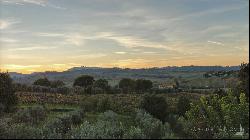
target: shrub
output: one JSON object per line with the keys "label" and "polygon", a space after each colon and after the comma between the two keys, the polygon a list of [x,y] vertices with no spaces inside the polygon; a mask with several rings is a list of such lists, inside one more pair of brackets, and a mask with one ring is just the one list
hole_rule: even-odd
{"label": "shrub", "polygon": [[63,137],[64,136],[60,133],[57,133],[55,129],[52,130],[50,129],[46,126],[45,125],[42,129],[43,140],[44,139],[62,139]]}
{"label": "shrub", "polygon": [[53,133],[57,133],[63,135],[70,131],[72,127],[72,125],[77,125],[81,123],[83,119],[84,115],[84,113],[80,111],[75,111],[77,112],[73,112],[69,114],[61,116],[53,120],[51,120],[47,123],[46,128],[49,130],[53,132],[52,134],[54,135]]}
{"label": "shrub", "polygon": [[191,128],[191,123],[186,121],[186,119],[182,116],[178,118],[175,126],[173,129],[173,130],[175,133],[176,134],[181,137],[189,138],[193,138],[189,136],[192,134],[188,131],[192,131],[190,130]]}
{"label": "shrub", "polygon": [[[71,128],[71,118],[67,116],[62,116],[62,117],[51,120],[49,120],[45,126],[48,130],[62,135],[68,132]],[[60,119],[63,118],[65,119]]]}
{"label": "shrub", "polygon": [[186,129],[187,133],[194,138],[207,138],[222,137],[227,136],[227,138],[232,138],[240,129],[240,124],[244,128],[245,132],[243,133],[247,133],[249,129],[249,104],[247,101],[245,94],[242,93],[240,96],[240,103],[238,103],[238,99],[229,91],[228,95],[221,98],[217,95],[213,95],[206,97],[201,97],[199,102],[196,104],[191,104],[191,109],[186,113],[187,119],[184,124],[186,123]]}
{"label": "shrub", "polygon": [[81,111],[76,111],[74,112],[73,112],[70,114],[72,123],[73,125],[77,125],[81,123],[83,119],[84,115],[85,114]]}
{"label": "shrub", "polygon": [[31,118],[30,113],[28,109],[24,109],[20,110],[16,113],[15,113],[13,117],[15,122],[20,123],[32,123],[30,122]]}
{"label": "shrub", "polygon": [[102,112],[104,112],[111,109],[110,106],[110,101],[108,97],[103,97],[105,98],[100,98],[97,103],[97,111]]}
{"label": "shrub", "polygon": [[110,101],[109,97],[95,96],[90,96],[80,103],[81,109],[82,111],[86,112],[93,111],[104,112],[111,109]]}
{"label": "shrub", "polygon": [[125,130],[124,129],[123,124],[117,120],[117,114],[112,111],[108,111],[106,112],[105,112],[99,116],[97,122],[90,124],[90,123],[86,121],[78,128],[73,129],[71,133],[72,137],[70,138],[79,139],[87,139],[85,138],[94,139],[117,139],[122,138],[123,135]]}
{"label": "shrub", "polygon": [[100,115],[99,115],[98,119],[103,121],[107,121],[116,122],[118,121],[118,114],[117,114],[114,112],[110,110],[109,110],[105,112]]}
{"label": "shrub", "polygon": [[90,123],[86,121],[78,128],[76,128],[72,129],[71,134],[71,138],[74,139],[90,139],[90,138],[94,139],[99,136],[96,134],[98,133],[95,127],[90,124]]}
{"label": "shrub", "polygon": [[31,126],[23,124],[13,124],[15,125],[11,125],[8,130],[8,139],[37,139],[42,138],[42,130],[38,129],[40,128],[35,128]]}
{"label": "shrub", "polygon": [[7,121],[6,121],[2,119],[0,119],[0,139],[6,139],[8,134],[8,129],[9,125],[8,125]]}
{"label": "shrub", "polygon": [[88,122],[87,121],[82,124],[79,128],[75,128],[72,132],[72,138],[77,139],[115,139],[113,138],[117,139],[122,138],[124,131],[124,129],[122,123],[114,123],[107,121],[100,121],[100,120],[93,124],[91,124]]}
{"label": "shrub", "polygon": [[136,127],[132,126],[131,128],[130,126],[130,129],[126,131],[123,137],[125,139],[146,139],[146,137],[141,128]]}
{"label": "shrub", "polygon": [[36,124],[40,122],[41,121],[45,120],[45,119],[47,115],[47,113],[45,109],[43,108],[45,107],[39,106],[31,106],[33,107],[26,108],[18,111],[14,116],[14,120],[17,122],[27,123]]}
{"label": "shrub", "polygon": [[80,103],[81,110],[84,112],[95,111],[96,111],[98,100],[98,99],[92,96],[93,97],[89,97],[85,99],[85,100]]}
{"label": "shrub", "polygon": [[137,126],[142,129],[143,133],[145,134],[147,138],[154,139],[159,139],[165,136],[166,137],[171,135],[171,132],[168,123],[163,124],[161,121],[155,118],[154,118],[149,114],[141,110],[138,110],[136,114],[135,121]]}
{"label": "shrub", "polygon": [[8,73],[1,73],[0,71],[0,104],[4,105],[2,107],[4,106],[4,111],[7,112],[11,111],[12,108],[17,104],[18,100],[15,94],[14,95],[14,90],[12,84],[12,79],[10,77]]}
{"label": "shrub", "polygon": [[190,103],[191,103],[189,99],[184,96],[180,96],[182,97],[179,97],[177,105],[178,114],[182,116],[184,116],[187,110],[188,111],[190,108]]}
{"label": "shrub", "polygon": [[140,108],[143,109],[155,117],[159,119],[164,122],[165,122],[168,116],[168,111],[167,113],[168,105],[165,99],[162,97],[154,95],[148,95],[150,94],[143,96],[143,99],[140,104]]}

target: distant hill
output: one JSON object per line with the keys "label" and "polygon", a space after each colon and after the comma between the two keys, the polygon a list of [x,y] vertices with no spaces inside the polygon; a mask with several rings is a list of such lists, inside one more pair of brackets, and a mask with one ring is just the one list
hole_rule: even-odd
{"label": "distant hill", "polygon": [[225,66],[227,67],[219,66],[180,66],[182,67],[173,66],[157,68],[158,67],[152,68],[133,69],[127,68],[124,69],[120,68],[111,68],[89,67],[85,67],[81,66],[83,67],[74,67],[62,72],[49,71],[45,72],[37,72],[30,74],[22,74],[14,72],[10,72],[10,74],[14,81],[19,83],[32,84],[35,80],[39,78],[46,77],[51,80],[61,80],[65,82],[66,84],[71,85],[75,78],[82,74],[91,75],[95,77],[96,79],[100,78],[104,78],[109,80],[111,85],[115,85],[117,81],[118,81],[122,78],[126,77],[127,78],[132,78],[136,79],[141,78],[159,81],[170,78],[181,77],[192,77],[196,76],[198,77],[202,77],[205,72],[214,71],[214,72],[219,71],[237,71],[241,68],[238,66]]}
{"label": "distant hill", "polygon": [[146,68],[136,69],[124,68],[126,69],[118,68],[110,68],[92,67],[85,67],[81,66],[83,67],[74,67],[67,70],[68,71],[81,71],[98,70],[106,70],[123,71],[155,71],[159,70],[174,71],[181,71],[185,72],[192,71],[200,72],[215,71],[236,71],[240,69],[240,66],[179,66],[181,67],[175,66],[162,67],[158,68],[159,67],[151,68]]}

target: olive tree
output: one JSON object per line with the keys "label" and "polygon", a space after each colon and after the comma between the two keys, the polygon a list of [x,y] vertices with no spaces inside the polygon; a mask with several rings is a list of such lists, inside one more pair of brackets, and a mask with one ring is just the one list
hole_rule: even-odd
{"label": "olive tree", "polygon": [[107,91],[110,87],[107,80],[105,79],[99,79],[94,82],[94,87],[102,90],[102,92],[103,92]]}
{"label": "olive tree", "polygon": [[124,94],[125,93],[130,93],[135,90],[136,82],[132,79],[126,78],[122,78],[124,79],[120,80],[119,84],[119,88],[121,88]]}
{"label": "olive tree", "polygon": [[135,87],[138,92],[143,92],[147,91],[153,87],[153,85],[152,81],[143,79],[139,79],[137,80],[136,81],[136,87]]}
{"label": "olive tree", "polygon": [[45,77],[46,78],[41,78],[37,80],[32,84],[35,85],[36,85],[48,87],[51,85],[50,81]]}
{"label": "olive tree", "polygon": [[74,83],[73,84],[74,88],[76,86],[83,87],[85,92],[90,93],[91,93],[93,84],[94,82],[94,77],[87,75],[83,75],[75,79]]}

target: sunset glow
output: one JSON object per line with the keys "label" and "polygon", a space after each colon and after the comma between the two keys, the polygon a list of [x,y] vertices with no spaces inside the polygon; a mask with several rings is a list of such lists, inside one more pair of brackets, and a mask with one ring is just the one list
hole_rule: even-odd
{"label": "sunset glow", "polygon": [[81,66],[135,68],[143,68],[173,66],[200,65],[221,65],[225,66],[238,65],[243,62],[249,62],[249,1],[245,0],[187,0],[185,1],[179,0],[76,0],[0,0],[0,67],[1,71],[9,71],[14,72],[29,73],[41,71],[63,71],[73,67]]}

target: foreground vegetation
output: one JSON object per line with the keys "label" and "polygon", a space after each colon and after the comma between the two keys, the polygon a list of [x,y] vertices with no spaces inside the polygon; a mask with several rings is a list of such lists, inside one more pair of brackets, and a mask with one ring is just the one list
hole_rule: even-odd
{"label": "foreground vegetation", "polygon": [[[119,85],[122,94],[112,94],[108,83],[103,79],[95,81],[91,76],[83,76],[75,80],[74,87],[84,91],[71,92],[64,94],[60,93],[38,92],[24,90],[14,91],[17,87],[13,84],[11,79],[7,73],[1,73],[0,78],[0,138],[13,138],[17,139],[30,138],[40,138],[45,139],[52,138],[75,139],[96,138],[105,139],[109,138],[114,139],[148,139],[191,138],[249,138],[249,90],[247,86],[249,83],[249,77],[248,73],[249,65],[243,64],[239,76],[240,83],[238,88],[226,91],[221,90],[208,94],[203,94],[187,93],[178,91],[178,93],[158,94],[150,92],[152,87],[150,81],[140,79],[136,80],[126,79],[121,80]],[[47,78],[39,79],[33,84],[45,87],[61,87],[65,84],[59,81],[50,81]],[[99,92],[93,92],[93,87],[99,87]],[[178,83],[175,88],[178,89]]]}

